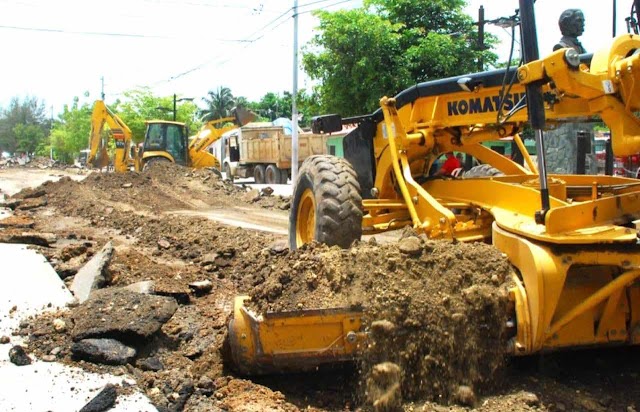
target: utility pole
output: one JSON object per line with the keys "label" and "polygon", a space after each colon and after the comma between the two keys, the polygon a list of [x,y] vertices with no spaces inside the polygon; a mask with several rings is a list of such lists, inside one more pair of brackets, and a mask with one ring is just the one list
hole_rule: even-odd
{"label": "utility pole", "polygon": [[[51,138],[51,134],[53,129],[53,113],[54,107],[52,104],[50,108],[51,112],[50,123],[50,128],[49,133],[50,131],[49,139]],[[53,147],[54,146],[50,145],[50,160],[54,160],[53,155]]]}
{"label": "utility pole", "polygon": [[478,48],[479,52],[478,61],[478,71],[484,71],[483,64],[483,60],[482,53],[485,47],[484,42],[484,28],[485,24],[484,13],[484,7],[481,5],[478,12]]}
{"label": "utility pole", "polygon": [[617,9],[616,0],[613,0],[612,16],[612,37],[616,37],[616,22],[617,18],[616,9]]}
{"label": "utility pole", "polygon": [[101,76],[101,100],[105,101],[104,100],[105,98],[104,87],[104,76]]}
{"label": "utility pole", "polygon": [[295,187],[298,171],[298,116],[297,105],[298,75],[298,0],[294,0],[293,12],[294,22],[294,32],[293,55],[293,83],[292,106],[292,122],[293,126],[292,135],[292,155],[291,178],[294,189]]}
{"label": "utility pole", "polygon": [[173,95],[173,121],[176,121],[177,116],[176,115],[176,97],[177,97],[175,93]]}

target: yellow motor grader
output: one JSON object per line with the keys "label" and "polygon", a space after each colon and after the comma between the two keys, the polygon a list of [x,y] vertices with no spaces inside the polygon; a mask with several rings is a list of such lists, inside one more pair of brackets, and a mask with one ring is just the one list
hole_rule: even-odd
{"label": "yellow motor grader", "polygon": [[[113,138],[115,145],[115,154],[113,160],[113,164],[115,172],[139,171],[156,162],[170,162],[194,168],[203,168],[208,167],[220,169],[220,161],[206,149],[226,132],[240,125],[244,125],[255,118],[255,114],[241,108],[236,108],[232,116],[214,120],[207,122],[196,135],[189,137],[189,130],[185,123],[172,121],[156,120],[147,121],[144,139],[140,152],[135,146],[130,129],[119,116],[111,111],[101,99],[94,103],[92,115],[92,126],[89,142],[90,151],[88,157],[88,163],[100,168],[105,167],[112,162],[107,151],[109,138]],[[109,131],[105,131],[105,125],[109,126]]]}
{"label": "yellow motor grader", "polygon": [[[312,241],[347,247],[364,233],[377,233],[409,226],[433,239],[455,239],[462,242],[489,242],[505,254],[514,268],[510,298],[515,308],[515,331],[508,345],[513,356],[565,348],[639,344],[640,338],[640,246],[638,230],[640,214],[640,180],[603,175],[549,175],[545,170],[544,131],[562,124],[596,117],[610,127],[613,150],[617,156],[640,153],[640,47],[640,35],[626,34],[615,37],[607,48],[587,56],[565,47],[539,59],[532,0],[520,0],[520,22],[525,63],[517,68],[471,74],[419,84],[392,98],[383,97],[377,112],[355,119],[360,125],[344,139],[345,159],[322,155],[307,159],[299,171],[290,212],[290,247],[295,248]],[[359,341],[366,339],[360,313],[339,308],[281,313],[254,314],[244,306],[247,297],[237,297],[230,327],[230,344],[235,365],[246,373],[307,367],[355,357]],[[464,153],[502,172],[499,176],[467,178],[434,178],[427,172],[440,155],[452,151]],[[525,158],[526,167],[481,144],[511,135]],[[520,135],[527,124],[533,129],[537,148],[536,162],[528,155]],[[343,120],[328,116],[318,118],[317,128],[327,133],[337,129]]]}

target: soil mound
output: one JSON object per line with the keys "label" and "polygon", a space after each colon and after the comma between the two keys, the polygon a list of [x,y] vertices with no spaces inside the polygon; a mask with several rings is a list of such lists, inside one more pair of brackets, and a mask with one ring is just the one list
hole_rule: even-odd
{"label": "soil mound", "polygon": [[[506,258],[492,246],[427,240],[409,237],[394,245],[373,245],[362,243],[346,250],[318,245],[303,247],[278,263],[266,278],[251,290],[252,309],[259,312],[351,306],[363,308],[369,339],[362,351],[361,369],[364,397],[375,393],[392,398],[385,390],[375,390],[364,382],[376,381],[373,377],[389,371],[392,376],[397,374],[402,397],[406,399],[422,399],[444,402],[472,403],[476,392],[482,392],[499,383],[498,374],[503,363],[507,340],[505,328],[508,314],[507,282],[511,268]],[[461,387],[468,387],[472,401],[460,399]],[[400,367],[398,372],[384,363],[391,363]],[[387,382],[386,387],[395,388]]]}
{"label": "soil mound", "polygon": [[[142,172],[110,173],[92,172],[84,180],[77,182],[67,177],[63,178],[56,182],[47,182],[36,190],[45,190],[53,206],[67,213],[80,209],[83,215],[91,212],[90,207],[112,207],[145,213],[155,214],[175,210],[218,208],[250,204],[255,204],[268,209],[288,209],[289,197],[272,196],[270,191],[263,191],[254,196],[244,196],[250,188],[233,185],[230,181],[222,179],[214,169],[195,169],[168,162],[159,162]],[[34,189],[27,189],[12,196],[19,199],[31,195]]]}

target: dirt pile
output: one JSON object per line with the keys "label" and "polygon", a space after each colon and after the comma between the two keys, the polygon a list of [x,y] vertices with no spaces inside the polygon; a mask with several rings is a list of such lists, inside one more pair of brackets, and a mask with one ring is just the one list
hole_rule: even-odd
{"label": "dirt pile", "polygon": [[[62,212],[86,217],[98,211],[109,214],[114,208],[138,213],[155,214],[178,210],[198,210],[210,208],[222,208],[250,204],[254,204],[267,209],[288,209],[290,201],[289,197],[275,196],[272,190],[257,191],[253,196],[249,195],[250,188],[233,185],[230,181],[221,179],[215,171],[208,169],[193,169],[167,162],[154,164],[151,168],[143,172],[113,173],[92,172],[82,181],[75,182],[66,177],[56,182],[47,182],[37,189],[44,190],[51,205]],[[13,199],[22,199],[32,194],[32,188],[13,195]]]}
{"label": "dirt pile", "polygon": [[[399,366],[398,378],[404,399],[427,399],[440,402],[455,401],[472,406],[476,392],[482,392],[500,382],[497,375],[503,363],[506,343],[505,328],[508,313],[507,282],[511,268],[505,257],[491,246],[483,244],[464,244],[445,241],[430,241],[409,236],[397,244],[380,246],[363,243],[346,250],[318,245],[304,247],[281,260],[265,279],[251,290],[252,308],[258,312],[350,306],[362,308],[369,333],[368,345],[362,350],[363,381],[371,380],[376,370],[376,365],[390,362]],[[463,396],[460,387],[467,387],[470,395]]]}

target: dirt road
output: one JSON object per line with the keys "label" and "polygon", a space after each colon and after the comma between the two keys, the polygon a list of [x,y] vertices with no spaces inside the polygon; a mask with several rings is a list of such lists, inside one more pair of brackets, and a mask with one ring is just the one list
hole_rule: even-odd
{"label": "dirt road", "polygon": [[56,169],[32,167],[12,167],[8,168],[0,169],[0,194],[5,193],[8,197],[27,187],[36,187],[47,181],[57,181],[63,177],[69,177],[75,180],[81,180],[86,177],[87,172],[80,169]]}
{"label": "dirt road", "polygon": [[[140,174],[92,175],[80,182],[64,179],[16,196],[35,207],[16,210],[15,214],[33,222],[33,232],[54,234],[58,239],[45,247],[38,247],[68,284],[81,266],[111,240],[116,250],[108,266],[105,291],[150,280],[157,295],[175,298],[179,308],[153,339],[137,346],[138,358],[121,367],[81,361],[72,356],[73,328],[55,330],[54,319],[73,326],[81,308],[25,322],[17,332],[30,337],[29,351],[38,358],[56,352],[55,360],[95,371],[130,374],[160,410],[313,411],[373,410],[373,406],[363,381],[370,370],[358,363],[307,374],[252,377],[237,375],[221,353],[234,295],[250,294],[263,299],[263,304],[278,307],[305,302],[336,302],[340,299],[357,298],[371,303],[371,316],[385,316],[403,333],[387,346],[381,343],[382,352],[369,351],[369,359],[389,358],[412,375],[399,375],[405,396],[387,410],[413,411],[608,411],[635,412],[640,406],[640,352],[635,348],[570,352],[520,359],[499,359],[500,343],[493,348],[481,347],[474,338],[500,335],[501,321],[492,315],[501,306],[501,256],[491,254],[489,244],[463,251],[448,243],[431,243],[419,240],[417,257],[407,257],[396,244],[380,245],[366,240],[348,251],[315,247],[294,253],[284,248],[288,199],[264,196],[222,182],[209,172],[172,168]],[[265,232],[204,219],[202,215],[214,215],[219,219],[241,220],[248,225],[271,228]],[[188,284],[211,281],[211,290],[196,295]],[[481,277],[488,269],[496,274],[495,280]],[[492,301],[491,310],[474,304]],[[461,299],[461,288],[468,298]]]}

